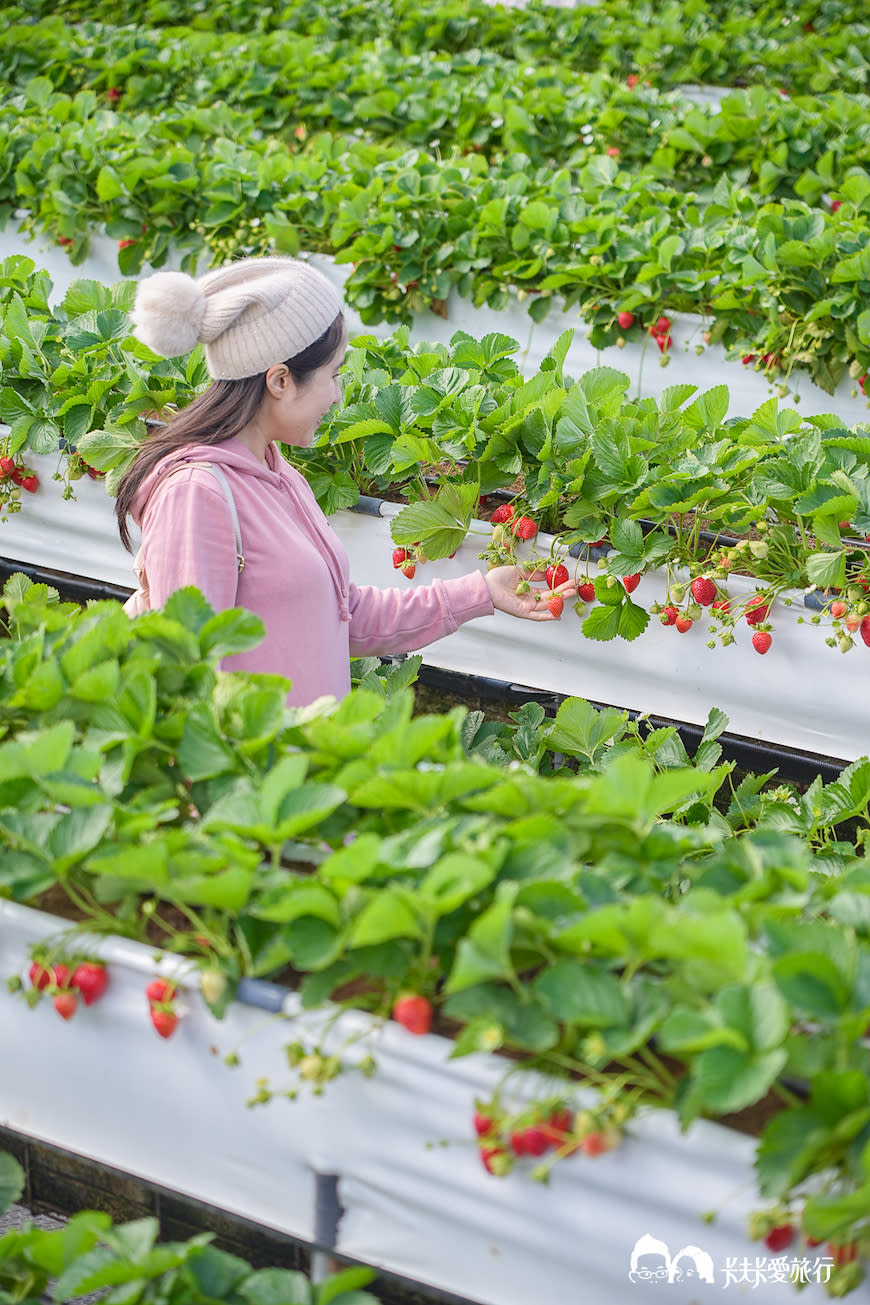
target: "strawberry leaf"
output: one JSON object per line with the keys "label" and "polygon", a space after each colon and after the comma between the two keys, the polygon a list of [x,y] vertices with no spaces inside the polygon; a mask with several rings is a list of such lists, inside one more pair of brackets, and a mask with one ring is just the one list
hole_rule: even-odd
{"label": "strawberry leaf", "polygon": [[615,638],[619,631],[619,607],[601,605],[594,607],[581,626],[582,633],[585,637],[600,641],[607,641]]}

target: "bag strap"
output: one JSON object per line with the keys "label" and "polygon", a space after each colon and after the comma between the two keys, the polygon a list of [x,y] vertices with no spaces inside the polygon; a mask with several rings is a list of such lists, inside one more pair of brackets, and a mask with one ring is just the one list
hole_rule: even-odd
{"label": "bag strap", "polygon": [[187,464],[205,467],[215,476],[221,487],[230,510],[234,531],[238,574],[242,572],[245,565],[240,524],[234,499],[230,485],[222,469],[214,463],[208,462]]}

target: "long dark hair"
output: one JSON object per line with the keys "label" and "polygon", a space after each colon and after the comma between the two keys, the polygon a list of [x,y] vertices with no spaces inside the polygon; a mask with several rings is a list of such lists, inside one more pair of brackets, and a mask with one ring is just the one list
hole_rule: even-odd
{"label": "long dark hair", "polygon": [[[133,463],[121,480],[116,500],[115,513],[122,543],[131,552],[132,547],[127,518],[139,487],[161,460],[171,453],[188,445],[218,445],[238,435],[255,417],[263,400],[265,391],[265,372],[238,380],[214,380],[204,392],[147,438]],[[295,383],[301,386],[335,355],[342,342],[344,330],[343,315],[339,314],[319,338],[285,363]]]}

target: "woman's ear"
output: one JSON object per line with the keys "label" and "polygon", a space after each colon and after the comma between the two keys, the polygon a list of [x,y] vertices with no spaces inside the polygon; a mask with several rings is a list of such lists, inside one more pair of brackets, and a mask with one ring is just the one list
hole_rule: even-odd
{"label": "woman's ear", "polygon": [[281,363],[269,368],[265,374],[265,387],[267,396],[277,399],[295,395],[296,386],[292,376],[285,364]]}

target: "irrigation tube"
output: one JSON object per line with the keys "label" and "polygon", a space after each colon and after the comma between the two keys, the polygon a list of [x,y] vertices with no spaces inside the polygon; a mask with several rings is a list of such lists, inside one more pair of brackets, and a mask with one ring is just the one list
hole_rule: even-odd
{"label": "irrigation tube", "polygon": [[[279,1014],[272,984],[257,1007],[235,1000],[221,1022],[202,1003],[190,962],[117,937],[95,942],[111,973],[105,998],[64,1023],[45,1000],[34,1009],[0,983],[4,1060],[0,1084],[0,1125],[280,1232],[395,1276],[486,1305],[527,1305],[534,1301],[584,1301],[636,1305],[639,1285],[629,1279],[633,1250],[645,1235],[667,1245],[673,1258],[688,1245],[701,1249],[714,1272],[713,1283],[687,1278],[669,1285],[668,1300],[684,1305],[720,1305],[729,1270],[766,1249],[747,1240],[747,1216],[759,1204],[752,1168],[755,1140],[702,1120],[683,1135],[672,1112],[654,1111],[633,1121],[621,1147],[594,1160],[578,1155],[556,1165],[548,1185],[533,1182],[525,1161],[504,1179],[494,1179],[481,1166],[471,1123],[476,1098],[487,1099],[501,1083],[509,1062],[483,1053],[451,1060],[452,1042],[436,1035],[413,1036],[392,1021],[382,1024],[362,1012],[348,1011],[330,1023],[328,1013],[302,1012],[295,993],[284,992]],[[262,1078],[276,1088],[290,1080],[284,1047],[297,1038],[341,1057],[344,1068],[318,1098],[308,1090],[252,1108],[245,1103]],[[7,901],[0,902],[0,973],[26,975],[30,946],[66,928],[66,921]],[[181,1023],[170,1041],[159,1039],[149,1024],[144,987],[156,972],[176,979],[183,989]],[[510,1094],[520,1106],[536,1086],[512,1076]],[[355,1069],[362,1054],[372,1054],[378,1068],[369,1078]],[[818,1305],[825,1299],[821,1286],[810,1285],[800,1299]],[[591,1094],[580,1088],[573,1104],[593,1105]],[[855,1294],[855,1305],[870,1305],[870,1287]],[[228,1050],[239,1050],[239,1067],[224,1064]],[[790,1287],[782,1280],[775,1299],[788,1302]],[[259,984],[248,981],[244,995],[250,998]]]}

